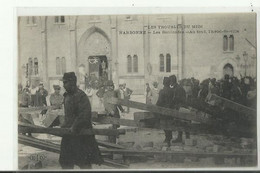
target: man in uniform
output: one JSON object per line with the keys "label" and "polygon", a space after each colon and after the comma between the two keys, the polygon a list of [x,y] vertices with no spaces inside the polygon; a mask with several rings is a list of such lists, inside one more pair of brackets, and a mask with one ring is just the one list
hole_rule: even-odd
{"label": "man in uniform", "polygon": [[[54,92],[55,93],[51,94],[50,99],[50,105],[53,106],[53,110],[62,109],[63,99],[64,99],[62,95],[61,96],[60,91],[61,87],[58,85],[53,85],[54,91]],[[58,126],[60,124],[59,117],[57,117],[51,124],[49,127]]]}
{"label": "man in uniform", "polygon": [[[124,110],[121,105],[117,105],[111,104],[109,103],[109,99],[115,97],[113,98],[118,98],[118,94],[117,93],[114,89],[114,85],[112,80],[108,80],[106,83],[106,87],[104,95],[103,94],[104,100],[104,104],[105,110],[109,116],[117,118],[120,118],[119,110],[118,110],[119,108],[121,112],[124,112]],[[116,143],[116,137],[112,136],[110,136],[109,139],[110,142],[115,143]],[[112,128],[115,129],[119,128],[119,125],[114,125],[113,123]]]}
{"label": "man in uniform", "polygon": [[43,83],[42,82],[39,84],[39,88],[36,93],[37,101],[38,101],[37,106],[47,106],[47,104],[46,97],[48,96],[48,92],[44,87]]}
{"label": "man in uniform", "polygon": [[51,94],[50,99],[50,105],[54,107],[56,108],[54,109],[61,109],[63,101],[63,97],[60,93],[60,91],[61,87],[58,85],[53,85],[54,91],[54,92],[55,93]]}
{"label": "man in uniform", "polygon": [[91,114],[91,106],[87,96],[84,92],[78,88],[76,84],[77,80],[74,72],[70,72],[68,73],[64,73],[63,79],[62,79],[64,87],[66,91],[64,94],[64,105],[65,119],[61,126],[61,127],[66,128],[70,128],[73,134],[69,135],[62,136],[61,147],[59,162],[63,169],[73,169],[74,165],[78,165],[82,169],[87,169],[91,168],[91,164],[101,164],[103,161],[94,135],[79,135],[80,131],[84,129],[92,129]]}

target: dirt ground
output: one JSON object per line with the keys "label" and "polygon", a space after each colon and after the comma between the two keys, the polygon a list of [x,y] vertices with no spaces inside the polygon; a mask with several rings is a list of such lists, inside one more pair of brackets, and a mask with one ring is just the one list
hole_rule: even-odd
{"label": "dirt ground", "polygon": [[[125,145],[129,145],[129,148],[137,150],[141,149],[144,150],[162,150],[167,149],[175,151],[187,151],[210,152],[228,152],[232,153],[236,152],[251,153],[254,151],[245,147],[249,143],[253,141],[250,139],[240,139],[238,140],[226,138],[221,136],[199,135],[191,135],[191,139],[197,142],[193,146],[182,144],[175,145],[169,148],[163,143],[164,138],[164,134],[163,130],[149,129],[139,129],[122,126],[119,128],[127,129],[125,135],[120,135],[117,141],[118,144]],[[202,158],[190,157],[157,157],[155,155],[153,159],[152,157],[146,158],[142,157],[138,158],[126,158],[124,163],[129,164],[129,169],[147,169],[192,168],[198,167],[202,168],[209,167],[241,167],[241,160],[233,158],[226,158],[219,162],[213,157]],[[49,152],[20,144],[18,146],[18,165],[19,169],[30,169],[30,165],[40,160],[42,164],[42,169],[47,170],[60,170],[61,168],[58,162],[59,155],[55,153]],[[33,134],[34,137],[41,139],[48,140],[59,145],[61,140],[60,137],[44,134]],[[121,118],[128,119],[133,119],[133,112],[140,111],[135,109],[130,109],[130,113],[121,115]],[[93,165],[93,169],[115,169],[115,168],[102,165],[101,166]],[[144,97],[140,96],[136,96],[132,99],[140,102],[144,102]],[[38,117],[34,115],[34,121],[36,125],[41,125]],[[110,125],[95,125],[94,128],[108,128]],[[248,166],[252,166],[254,158],[250,158],[247,160]],[[101,136],[96,136],[96,139],[107,141],[107,137]],[[173,138],[177,138],[177,132],[173,132]],[[122,162],[122,160],[118,160],[118,162]]]}

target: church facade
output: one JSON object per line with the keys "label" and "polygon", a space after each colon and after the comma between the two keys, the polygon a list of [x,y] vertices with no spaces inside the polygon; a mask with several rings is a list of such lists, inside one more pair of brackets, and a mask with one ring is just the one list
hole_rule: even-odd
{"label": "church facade", "polygon": [[109,78],[113,80],[116,86],[120,83],[126,83],[129,88],[133,89],[135,94],[143,94],[145,89],[145,83],[151,83],[154,81],[161,83],[164,76],[168,76],[174,74],[180,79],[192,77],[197,78],[201,80],[214,77],[220,79],[226,74],[239,77],[244,76],[249,76],[256,77],[256,14],[187,14],[179,15],[175,14],[167,15],[114,15],[92,16],[24,16],[18,18],[18,71],[19,83],[32,85],[37,85],[41,80],[47,89],[52,90],[52,85],[57,84],[62,85],[60,80],[65,72],[73,71],[77,74],[79,85],[84,85],[84,74],[93,75],[99,78],[105,75]]}

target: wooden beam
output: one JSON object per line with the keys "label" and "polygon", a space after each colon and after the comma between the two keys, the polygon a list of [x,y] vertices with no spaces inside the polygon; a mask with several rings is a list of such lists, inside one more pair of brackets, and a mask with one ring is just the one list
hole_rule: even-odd
{"label": "wooden beam", "polygon": [[203,152],[185,151],[160,151],[134,150],[129,150],[107,149],[104,148],[100,149],[102,153],[106,153],[121,154],[127,156],[145,156],[164,155],[184,156],[203,157],[221,157],[219,156],[226,157],[255,157],[258,155],[255,153],[227,153],[215,152],[217,153],[211,152]]}
{"label": "wooden beam", "polygon": [[97,141],[98,145],[101,146],[108,148],[121,149],[127,149],[125,147],[117,144],[106,142],[98,140]]}
{"label": "wooden beam", "polygon": [[194,121],[198,122],[212,124],[217,122],[201,114],[197,114],[194,112],[188,113],[180,112],[176,110],[162,107],[154,105],[150,105],[133,101],[121,99],[113,98],[112,97],[108,100],[110,104],[119,104],[124,106],[128,106],[132,108],[149,111],[149,112],[156,113],[160,116],[168,116],[179,119],[191,121],[191,120]]}
{"label": "wooden beam", "polygon": [[47,128],[39,126],[31,125],[29,124],[19,123],[18,128],[18,132],[21,133],[43,133],[50,134],[58,136],[71,135],[69,134],[78,135],[100,135],[111,136],[115,136],[125,134],[125,130],[123,129],[85,129],[78,134],[73,134],[70,129],[66,128]]}
{"label": "wooden beam", "polygon": [[[221,123],[212,124],[208,124],[192,123],[176,120],[175,119],[170,117],[166,118],[162,118],[154,119],[154,124],[151,124],[151,122],[146,123],[152,119],[142,119],[144,120],[139,119],[139,121],[123,119],[111,117],[109,117],[106,115],[97,114],[93,114],[92,119],[92,121],[97,122],[103,124],[113,124],[127,126],[142,128],[148,128],[165,130],[180,131],[186,131],[191,133],[192,134],[206,134],[221,135],[237,137],[254,137],[256,133],[256,127],[251,126],[251,128],[236,126],[233,128],[230,127],[229,124]],[[154,118],[154,114],[150,112],[138,112],[141,118],[142,116],[143,118],[142,113],[147,117],[149,117],[149,114]]]}
{"label": "wooden beam", "polygon": [[52,109],[55,107],[51,106],[42,106],[40,107],[31,107],[27,108],[21,107],[18,108],[18,113],[29,113],[36,112],[40,112],[44,110]]}
{"label": "wooden beam", "polygon": [[[257,159],[257,154],[255,153],[224,153],[219,152],[215,153],[211,152],[204,152],[184,151],[149,151],[137,150],[117,149],[109,149],[101,148],[100,150],[102,154],[108,153],[115,154],[121,154],[125,156],[147,156],[162,155],[166,156],[167,155],[173,155],[177,157],[179,156],[192,157],[232,157],[243,158],[248,157]],[[18,139],[19,143],[22,144],[36,148],[52,152],[59,154],[60,152],[60,145],[56,144],[54,144],[50,145],[50,144],[40,140],[40,139],[35,140],[34,138],[23,136],[24,137],[19,136]],[[115,167],[127,168],[127,165],[116,163],[111,160],[105,159],[104,158],[105,163],[103,164],[106,165],[111,166],[111,164]]]}
{"label": "wooden beam", "polygon": [[128,126],[137,127],[141,127],[141,125],[137,122],[133,120],[126,119],[116,118],[101,114],[97,115],[98,114],[92,114],[92,121],[94,122],[98,122],[102,124],[112,124],[119,125]]}
{"label": "wooden beam", "polygon": [[229,108],[240,113],[241,113],[255,117],[256,117],[256,110],[254,109],[240,104],[227,99],[216,95],[214,94],[213,93],[210,97],[210,99],[215,100],[221,100],[223,102],[223,106],[227,108]]}

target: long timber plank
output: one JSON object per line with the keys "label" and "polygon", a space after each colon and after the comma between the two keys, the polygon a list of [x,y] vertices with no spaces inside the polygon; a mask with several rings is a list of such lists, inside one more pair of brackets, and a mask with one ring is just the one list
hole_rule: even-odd
{"label": "long timber plank", "polygon": [[162,107],[154,105],[150,105],[143,103],[128,100],[113,98],[111,98],[108,100],[110,104],[119,104],[125,106],[142,110],[145,110],[154,113],[156,113],[161,116],[170,116],[174,118],[191,121],[194,121],[204,123],[213,124],[211,123],[216,123],[216,121],[204,116],[203,114],[189,113],[180,112],[176,110]]}
{"label": "long timber plank", "polygon": [[[20,123],[18,126],[18,132],[21,133],[45,133],[60,136],[66,135],[73,134],[70,129],[66,128],[46,128],[38,126],[28,124]],[[125,130],[123,129],[86,129],[82,131],[81,131],[79,135],[98,135],[113,136],[125,134]]]}
{"label": "long timber plank", "polygon": [[[237,128],[229,129],[231,128],[227,125],[223,123],[213,124],[207,125],[209,124],[192,123],[179,121],[175,120],[171,117],[167,119],[154,119],[155,123],[151,125],[145,122],[148,120],[144,119],[139,121],[109,117],[108,116],[94,113],[92,116],[92,121],[97,122],[103,124],[113,124],[118,125],[135,127],[142,128],[149,128],[165,130],[182,131],[186,131],[191,133],[192,134],[206,134],[221,135],[225,135],[237,137],[249,137],[254,136],[254,135],[256,131],[254,127],[250,128],[252,129],[240,127],[242,128]],[[144,114],[147,116],[150,114],[152,118],[153,116],[154,118],[153,113],[149,112],[138,112],[139,115]]]}
{"label": "long timber plank", "polygon": [[[100,150],[102,154],[103,153],[121,154],[127,156],[144,156],[165,155],[183,156],[204,157],[257,157],[256,153],[229,153],[219,152],[215,153],[211,152],[204,152],[184,151],[150,151],[138,150],[118,149],[111,149],[101,148]],[[31,137],[23,137],[19,136],[18,139],[19,143],[22,144],[37,148],[56,153],[60,153],[60,145],[56,144],[51,145],[39,139],[36,140],[32,139],[26,139]]]}
{"label": "long timber plank", "polygon": [[185,156],[204,157],[217,157],[221,156],[224,157],[256,157],[256,153],[227,153],[219,152],[215,153],[211,152],[203,152],[185,151],[157,151],[131,150],[126,150],[108,149],[103,148],[101,149],[100,149],[102,153],[106,153],[121,154],[128,156],[132,156],[143,155],[147,156],[160,155],[168,155],[181,156]]}
{"label": "long timber plank", "polygon": [[215,99],[221,100],[224,104],[224,107],[226,107],[238,112],[242,113],[247,115],[256,116],[256,110],[254,109],[240,104],[227,99],[216,95],[214,94],[212,94],[210,98],[214,100]]}

